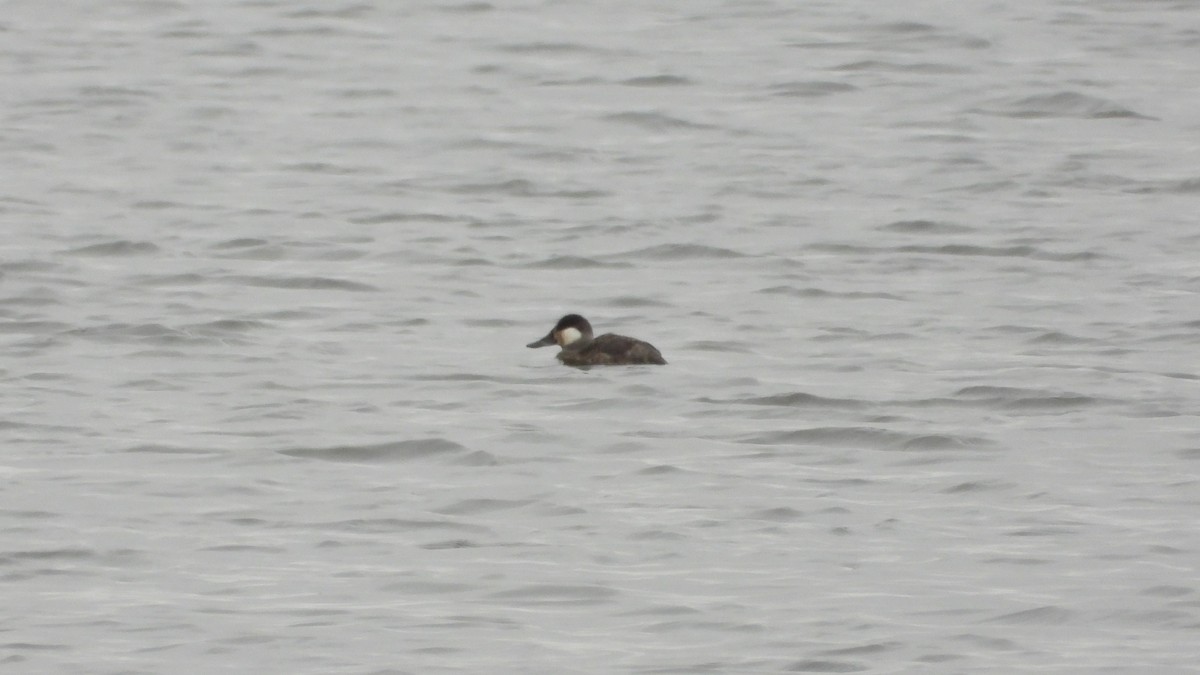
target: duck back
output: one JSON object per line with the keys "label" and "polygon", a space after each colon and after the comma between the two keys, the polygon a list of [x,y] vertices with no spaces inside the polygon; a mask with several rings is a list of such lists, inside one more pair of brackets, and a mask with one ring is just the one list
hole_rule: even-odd
{"label": "duck back", "polygon": [[653,345],[637,339],[609,333],[595,338],[582,348],[575,350],[565,349],[558,354],[558,358],[566,365],[584,366],[589,365],[631,365],[642,364],[665,365],[666,361]]}

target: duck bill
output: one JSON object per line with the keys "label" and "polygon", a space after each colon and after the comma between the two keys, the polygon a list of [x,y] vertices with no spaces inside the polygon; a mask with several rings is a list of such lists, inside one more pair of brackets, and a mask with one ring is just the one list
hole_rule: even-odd
{"label": "duck bill", "polygon": [[539,340],[527,344],[527,348],[537,348],[556,344],[553,333],[553,330],[551,333]]}

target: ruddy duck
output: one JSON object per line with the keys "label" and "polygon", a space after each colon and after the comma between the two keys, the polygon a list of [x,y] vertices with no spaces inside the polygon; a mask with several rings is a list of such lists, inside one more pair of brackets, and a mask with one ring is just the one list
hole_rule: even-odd
{"label": "ruddy duck", "polygon": [[576,314],[570,314],[561,318],[551,331],[543,338],[527,345],[530,349],[556,344],[562,348],[556,357],[564,364],[574,366],[652,364],[661,365],[667,364],[659,351],[649,343],[622,335],[606,334],[593,338],[593,329],[586,319]]}

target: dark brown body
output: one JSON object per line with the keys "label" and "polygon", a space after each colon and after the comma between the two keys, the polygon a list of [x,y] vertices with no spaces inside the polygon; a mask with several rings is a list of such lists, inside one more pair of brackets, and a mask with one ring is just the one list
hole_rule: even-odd
{"label": "dark brown body", "polygon": [[644,364],[665,365],[666,361],[655,347],[649,343],[628,337],[614,334],[606,334],[595,338],[576,349],[572,349],[573,345],[563,348],[556,357],[565,364],[575,366],[602,365],[625,365]]}

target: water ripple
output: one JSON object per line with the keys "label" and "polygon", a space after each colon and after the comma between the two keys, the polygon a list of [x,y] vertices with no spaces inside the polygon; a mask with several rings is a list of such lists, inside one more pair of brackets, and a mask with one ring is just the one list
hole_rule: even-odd
{"label": "water ripple", "polygon": [[1017,98],[995,100],[974,109],[973,112],[1016,118],[1072,118],[1095,119],[1123,118],[1147,120],[1155,119],[1108,100],[1068,91],[1040,94]]}
{"label": "water ripple", "polygon": [[603,586],[583,585],[529,584],[518,588],[492,593],[489,598],[509,604],[521,606],[567,606],[582,607],[610,603],[620,595],[618,591]]}
{"label": "water ripple", "polygon": [[496,458],[484,451],[472,451],[460,444],[441,438],[427,438],[375,444],[292,449],[280,450],[280,454],[299,458],[318,459],[326,461],[372,464],[389,463],[434,459],[475,466],[496,464]]}
{"label": "water ripple", "polygon": [[663,244],[610,255],[609,258],[637,258],[655,260],[665,260],[669,261],[699,259],[729,259],[747,257],[743,254],[732,249],[693,244]]}
{"label": "water ripple", "polygon": [[381,289],[368,284],[327,277],[313,276],[295,276],[291,277],[277,276],[238,275],[225,278],[229,282],[258,287],[275,288],[295,290],[326,290],[360,292],[375,292]]}
{"label": "water ripple", "polygon": [[150,242],[141,242],[125,240],[120,240],[86,246],[65,251],[68,255],[91,256],[112,256],[116,257],[127,256],[145,255],[159,252],[161,248]]}

